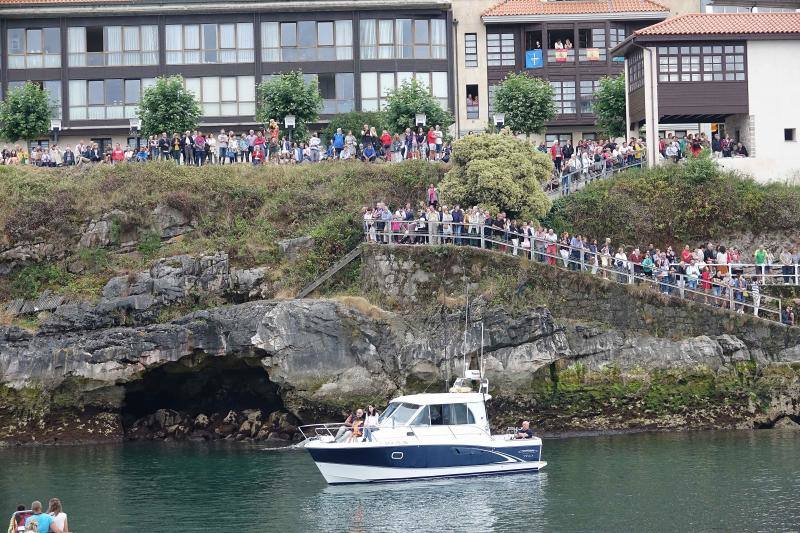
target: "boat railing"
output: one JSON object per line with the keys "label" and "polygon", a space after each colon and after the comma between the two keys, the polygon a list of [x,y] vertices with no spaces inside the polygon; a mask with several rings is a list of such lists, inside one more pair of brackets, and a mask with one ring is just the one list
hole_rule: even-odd
{"label": "boat railing", "polygon": [[[306,440],[321,440],[324,438],[330,438],[332,442],[339,436],[346,434],[347,431],[352,431],[352,425],[344,423],[322,423],[300,426],[298,429]],[[432,427],[430,426],[417,426],[406,424],[402,425],[372,429],[377,432],[380,429],[396,429],[405,430],[406,436],[413,437],[421,443],[424,439],[440,438],[442,434],[428,435],[420,434],[414,429],[421,427]],[[491,437],[491,432],[477,425],[470,425],[470,428]],[[449,425],[443,425],[440,427],[446,427],[454,439],[458,439],[459,435],[453,430],[453,426]],[[340,433],[341,429],[345,430]]]}
{"label": "boat railing", "polygon": [[322,423],[320,424],[313,424],[301,426],[298,429],[306,440],[319,440],[323,437],[330,437],[335,439],[341,429],[352,430],[352,426],[345,423]]}

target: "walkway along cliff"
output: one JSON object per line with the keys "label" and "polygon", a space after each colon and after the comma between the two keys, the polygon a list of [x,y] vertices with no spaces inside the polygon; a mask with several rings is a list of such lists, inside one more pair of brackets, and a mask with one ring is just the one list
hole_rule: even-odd
{"label": "walkway along cliff", "polygon": [[[321,300],[262,300],[198,311],[169,322],[129,326],[111,325],[101,320],[60,320],[33,333],[12,325],[0,328],[0,440],[6,443],[108,441],[130,438],[293,440],[297,423],[340,419],[342,410],[372,402],[381,405],[397,393],[440,389],[463,365],[463,357],[477,358],[482,322],[488,372],[495,397],[493,418],[500,428],[528,417],[541,432],[796,426],[800,413],[800,330],[742,315],[733,315],[690,302],[668,299],[633,286],[612,284],[583,273],[566,272],[494,252],[460,247],[402,247],[366,244],[361,251],[361,281],[343,297]],[[464,343],[465,293],[470,294],[470,326]]]}

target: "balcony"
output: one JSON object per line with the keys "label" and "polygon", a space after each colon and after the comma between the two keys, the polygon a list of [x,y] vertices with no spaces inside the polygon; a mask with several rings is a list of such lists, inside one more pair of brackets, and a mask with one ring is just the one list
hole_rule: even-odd
{"label": "balcony", "polygon": [[579,48],[578,58],[579,62],[605,62],[607,57],[607,48]]}
{"label": "balcony", "polygon": [[195,64],[220,64],[243,63],[250,63],[254,62],[254,49],[240,49],[222,49],[168,50],[166,53],[166,62],[168,65]]}
{"label": "balcony", "polygon": [[354,110],[354,99],[324,99],[323,102],[322,114],[330,115],[350,112]]}
{"label": "balcony", "polygon": [[113,52],[100,52],[68,53],[68,63],[70,67],[92,67],[115,66],[146,66],[158,64],[158,51],[117,51]]}
{"label": "balcony", "polygon": [[547,63],[575,63],[575,49],[561,49],[557,50],[549,49],[547,52]]}
{"label": "balcony", "polygon": [[466,104],[466,119],[479,119],[479,104],[472,104],[474,105]]}

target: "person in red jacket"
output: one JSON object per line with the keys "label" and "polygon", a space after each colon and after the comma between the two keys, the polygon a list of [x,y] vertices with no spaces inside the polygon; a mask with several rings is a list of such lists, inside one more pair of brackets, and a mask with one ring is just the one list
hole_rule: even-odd
{"label": "person in red jacket", "polygon": [[388,131],[384,129],[382,134],[380,138],[383,150],[384,158],[385,161],[390,161],[391,154],[391,150],[392,138]]}
{"label": "person in red jacket", "polygon": [[121,147],[118,142],[112,152],[111,157],[113,163],[119,163],[124,161],[125,156],[125,152]]}
{"label": "person in red jacket", "polygon": [[436,134],[433,127],[430,127],[427,133],[428,155],[428,160],[435,160],[437,155],[436,150]]}

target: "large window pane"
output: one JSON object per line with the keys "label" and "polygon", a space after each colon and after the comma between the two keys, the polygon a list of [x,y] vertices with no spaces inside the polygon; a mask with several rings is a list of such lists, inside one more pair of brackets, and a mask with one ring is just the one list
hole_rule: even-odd
{"label": "large window pane", "polygon": [[61,50],[60,33],[59,28],[46,28],[43,30],[44,42],[44,51],[48,54],[60,54]]}
{"label": "large window pane", "polygon": [[185,25],[184,28],[184,36],[183,49],[194,50],[200,48],[200,25]]}
{"label": "large window pane", "polygon": [[334,46],[334,31],[333,22],[319,22],[317,25],[317,44],[320,46]]}
{"label": "large window pane", "polygon": [[335,21],[336,56],[336,60],[348,60],[352,59],[352,21],[348,20]]}
{"label": "large window pane", "polygon": [[93,80],[88,82],[88,105],[105,105],[104,88],[104,84],[102,80]]}
{"label": "large window pane", "polygon": [[140,100],[141,94],[141,81],[137,79],[132,80],[125,80],[125,104],[138,104]]}
{"label": "large window pane", "polygon": [[7,49],[10,54],[21,54],[25,53],[25,29],[11,28],[8,31],[8,35],[7,39],[8,43]]}
{"label": "large window pane", "polygon": [[30,54],[37,54],[42,53],[42,41],[43,37],[42,34],[42,30],[38,29],[31,29],[27,31],[27,52]]}
{"label": "large window pane", "polygon": [[372,59],[377,59],[377,34],[376,30],[377,26],[377,21],[373,19],[362,19],[360,22],[361,59],[369,60]]}
{"label": "large window pane", "polygon": [[297,28],[297,39],[299,51],[298,61],[311,61],[316,59],[316,49],[317,33],[316,22],[312,21],[299,21]]}
{"label": "large window pane", "polygon": [[204,77],[202,80],[202,102],[207,103],[214,103],[220,101],[219,86],[219,77]]}
{"label": "large window pane", "polygon": [[105,80],[106,86],[106,103],[109,105],[118,105],[124,103],[124,97],[123,80],[119,79],[111,79]]}
{"label": "large window pane", "polygon": [[297,45],[296,32],[297,27],[296,23],[281,23],[280,34],[281,36],[280,41],[281,47],[294,47]]}
{"label": "large window pane", "polygon": [[220,101],[236,101],[237,97],[237,81],[235,77],[222,77],[221,80]]}
{"label": "large window pane", "polygon": [[255,80],[253,76],[240,76],[237,78],[238,98],[239,102],[255,102]]}

